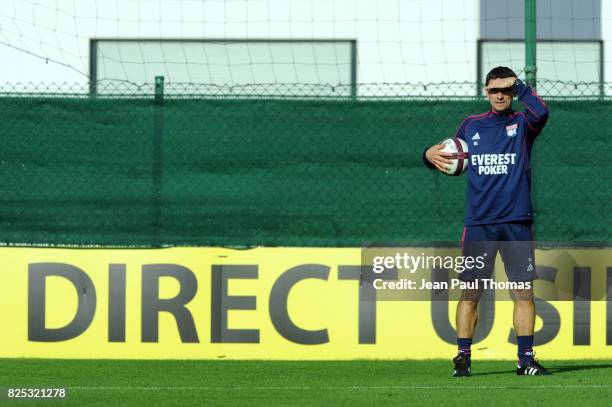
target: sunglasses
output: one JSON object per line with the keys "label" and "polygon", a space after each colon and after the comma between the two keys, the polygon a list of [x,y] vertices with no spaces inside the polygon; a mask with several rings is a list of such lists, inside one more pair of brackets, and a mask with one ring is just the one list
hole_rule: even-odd
{"label": "sunglasses", "polygon": [[486,89],[486,92],[491,95],[496,94],[500,92],[505,95],[512,96],[514,95],[513,88],[509,87],[507,88],[492,88]]}

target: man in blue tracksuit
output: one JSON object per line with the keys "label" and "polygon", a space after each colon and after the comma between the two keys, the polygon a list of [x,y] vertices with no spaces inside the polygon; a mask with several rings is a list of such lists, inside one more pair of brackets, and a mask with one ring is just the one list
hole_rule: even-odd
{"label": "man in blue tracksuit", "polygon": [[[488,112],[467,117],[460,125],[455,136],[467,142],[469,153],[467,199],[464,229],[462,239],[463,255],[476,257],[485,253],[486,267],[480,270],[470,269],[461,274],[460,279],[468,282],[490,277],[497,250],[501,254],[509,281],[514,282],[531,282],[536,278],[534,258],[532,229],[533,209],[530,195],[531,179],[530,157],[533,143],[542,130],[548,118],[548,108],[539,96],[519,79],[513,71],[506,67],[496,67],[486,76],[486,93],[492,108]],[[517,335],[518,349],[517,375],[546,375],[550,373],[534,359],[533,338],[535,319],[535,305],[533,301],[533,286],[529,288],[513,290],[514,304],[514,327]],[[471,345],[477,319],[477,307],[482,287],[474,290],[464,290],[458,305],[456,321],[457,329],[458,356],[453,359],[455,365],[454,376],[469,376],[471,369]],[[427,167],[441,170],[451,162],[448,154],[440,152],[444,146],[436,145],[424,150],[423,161]],[[512,109],[512,100],[515,95],[526,110],[518,112]]]}

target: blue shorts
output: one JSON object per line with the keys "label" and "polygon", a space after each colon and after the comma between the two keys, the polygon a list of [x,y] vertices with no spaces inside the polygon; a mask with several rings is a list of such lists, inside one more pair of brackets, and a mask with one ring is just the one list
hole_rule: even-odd
{"label": "blue shorts", "polygon": [[463,281],[471,281],[491,278],[498,249],[501,254],[508,280],[514,282],[526,282],[536,280],[535,259],[535,244],[532,229],[532,223],[528,221],[470,226],[465,226],[462,238],[462,255],[473,257],[482,256],[484,267],[480,268],[474,266],[459,274],[459,279]]}

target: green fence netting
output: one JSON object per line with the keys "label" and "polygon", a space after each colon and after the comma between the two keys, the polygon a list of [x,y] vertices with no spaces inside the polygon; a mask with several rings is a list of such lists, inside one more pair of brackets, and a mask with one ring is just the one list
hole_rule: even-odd
{"label": "green fence netting", "polygon": [[[21,244],[128,246],[197,245],[248,246],[356,246],[373,241],[457,241],[461,235],[465,197],[465,177],[446,177],[421,165],[423,148],[453,134],[463,117],[488,110],[485,98],[447,95],[440,97],[424,94],[333,98],[328,88],[324,94],[248,94],[180,93],[156,102],[151,95],[125,93],[94,97],[78,92],[18,92],[4,87],[0,102],[0,243]],[[535,148],[533,197],[536,205],[536,232],[538,240],[587,241],[612,241],[610,144],[612,139],[612,101],[602,96],[570,94],[579,87],[570,84],[569,97],[549,98],[550,119]]]}

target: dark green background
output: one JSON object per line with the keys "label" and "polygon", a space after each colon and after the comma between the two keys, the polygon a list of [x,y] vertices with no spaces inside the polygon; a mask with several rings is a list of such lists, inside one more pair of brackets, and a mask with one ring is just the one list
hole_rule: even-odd
{"label": "dark green background", "polygon": [[[192,245],[357,246],[369,241],[459,240],[464,212],[465,177],[447,177],[421,166],[422,148],[451,135],[465,116],[486,111],[487,101],[364,101],[175,99],[158,106],[146,99],[34,98],[0,98],[0,181],[0,242],[73,245]],[[550,103],[550,121],[535,146],[533,195],[536,204],[537,240],[590,241],[612,241],[610,214],[611,190],[610,141],[612,134],[612,102],[560,101]]]}

